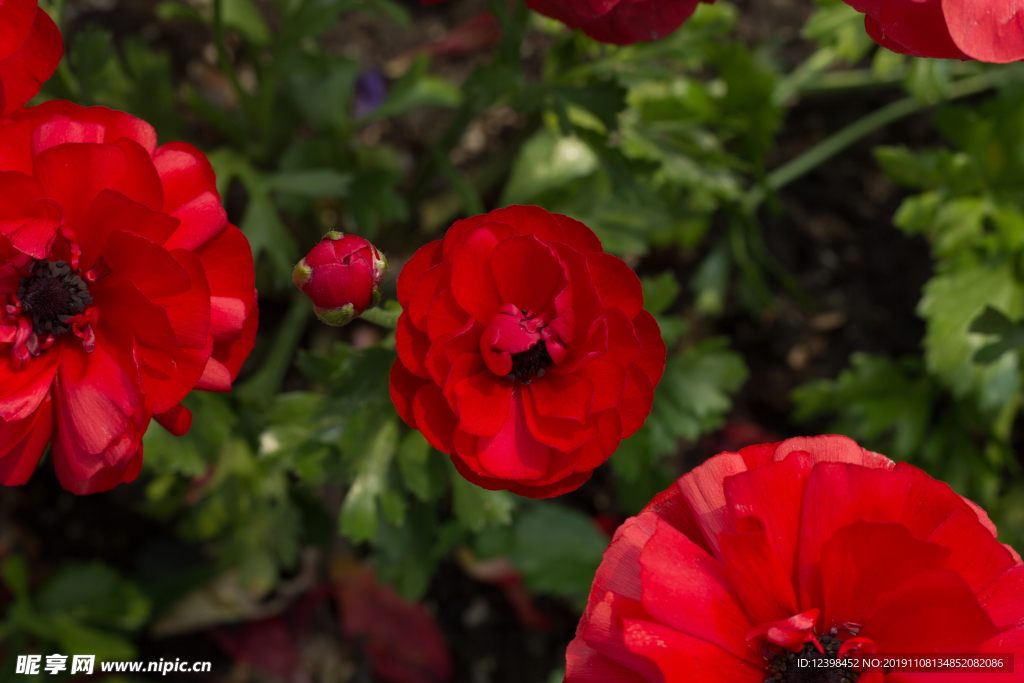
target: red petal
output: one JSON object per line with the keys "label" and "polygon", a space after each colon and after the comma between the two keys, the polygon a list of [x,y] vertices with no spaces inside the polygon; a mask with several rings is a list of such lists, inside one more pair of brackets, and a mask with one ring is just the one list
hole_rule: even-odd
{"label": "red petal", "polygon": [[83,272],[92,268],[97,258],[106,245],[110,235],[116,231],[125,231],[160,245],[178,228],[179,221],[165,214],[152,210],[140,203],[132,200],[120,192],[108,189],[101,191],[90,205],[86,220],[86,227],[77,235],[81,248],[80,264]]}
{"label": "red petal", "polygon": [[162,210],[166,213],[172,213],[185,204],[204,192],[217,192],[214,172],[206,156],[196,148],[183,142],[172,142],[161,146],[154,152],[152,160],[163,187],[164,199]]}
{"label": "red petal", "polygon": [[965,581],[953,571],[938,570],[921,574],[903,584],[882,604],[858,635],[875,641],[881,653],[977,652],[981,643],[995,636],[998,631]]}
{"label": "red petal", "polygon": [[158,298],[166,298],[186,292],[191,287],[191,280],[185,270],[165,248],[145,238],[116,229],[110,235],[101,253],[103,259],[116,276],[127,279],[139,288],[147,297]]}
{"label": "red petal", "polygon": [[0,63],[0,115],[6,115],[20,108],[38,93],[43,83],[53,74],[63,54],[63,41],[59,31],[46,12],[40,8],[36,11],[30,34],[15,52]]}
{"label": "red petal", "polygon": [[9,357],[0,360],[0,419],[11,421],[25,419],[35,412],[47,394],[54,380],[62,354],[62,347],[54,346],[49,351],[31,359],[25,368],[14,371]]}
{"label": "red petal", "polygon": [[48,394],[39,409],[27,418],[11,422],[0,421],[0,450],[4,451],[0,457],[0,484],[7,486],[23,485],[28,482],[52,436],[53,428],[53,412],[51,399]]}
{"label": "red petal", "polygon": [[520,391],[513,391],[509,400],[505,420],[501,429],[495,436],[480,438],[478,456],[480,463],[485,470],[497,478],[519,480],[538,479],[546,473],[550,461],[549,447],[536,439],[531,433],[527,424],[523,401]]}
{"label": "red petal", "polygon": [[179,404],[177,404],[167,411],[162,413],[154,414],[153,419],[159,423],[165,429],[175,436],[182,436],[188,432],[191,426],[193,417],[190,410]]}
{"label": "red petal", "polygon": [[587,256],[587,259],[594,285],[603,304],[608,308],[615,307],[623,311],[630,320],[636,318],[643,309],[643,295],[641,283],[635,272],[618,257],[602,253],[595,253]]}
{"label": "red petal", "polygon": [[641,604],[637,601],[609,591],[602,596],[592,596],[591,611],[585,624],[581,622],[577,632],[592,647],[617,663],[638,673],[646,680],[661,681],[657,668],[652,661],[631,651],[624,641],[623,618],[649,618]]}
{"label": "red petal", "polygon": [[[460,454],[450,456],[451,461],[461,476],[471,483],[487,490],[507,490],[511,488],[512,482],[505,480],[481,475],[476,472],[468,465],[465,457]],[[457,430],[456,435],[457,444],[459,440],[459,433]]]}
{"label": "red petal", "polygon": [[721,453],[693,469],[676,483],[688,507],[701,530],[701,534],[709,547],[718,555],[718,534],[730,529],[730,516],[726,506],[726,499],[723,484],[727,478],[746,471],[746,466],[741,456],[731,453]]}
{"label": "red petal", "polygon": [[514,304],[517,308],[535,313],[554,312],[555,296],[568,286],[565,269],[552,249],[530,234],[504,239],[494,247],[490,259],[491,269],[501,302]]}
{"label": "red petal", "polygon": [[98,330],[94,352],[86,353],[74,341],[63,353],[55,387],[58,438],[54,442],[55,460],[59,452],[64,454],[66,469],[76,481],[89,479],[104,467],[115,466],[137,448],[130,422],[144,406],[145,400],[138,388],[134,367],[126,372],[125,365],[134,362],[132,358],[108,343]]}
{"label": "red petal", "polygon": [[[746,635],[753,625],[744,612],[729,582],[729,577],[721,563],[666,522],[659,520],[653,535],[644,547],[640,557],[643,607],[654,619],[676,630],[704,640],[741,656],[748,652]],[[751,661],[758,662],[760,654],[750,653]]]}
{"label": "red petal", "polygon": [[443,241],[443,248],[442,255],[443,259],[451,263],[454,255],[465,239],[474,229],[487,224],[489,230],[500,240],[518,233],[511,226],[500,220],[496,221],[492,216],[495,212],[488,213],[456,221],[447,232]]}
{"label": "red petal", "polygon": [[787,618],[800,611],[794,587],[791,578],[791,564],[784,563],[778,555],[774,544],[762,522],[757,517],[745,517],[738,534],[721,533],[719,537],[720,551],[725,571],[751,623],[773,622]]}
{"label": "red petal", "polygon": [[843,463],[819,462],[813,469],[806,483],[801,522],[799,557],[799,582],[801,606],[807,608],[823,604],[823,589],[820,563],[822,546],[841,528],[860,520],[883,522],[898,521],[913,480],[909,475]]}
{"label": "red petal", "polygon": [[125,190],[124,183],[128,168],[128,159],[123,149],[115,145],[82,143],[59,145],[41,152],[35,159],[35,175],[41,186],[45,195],[56,200],[64,211],[69,226],[77,228],[84,225],[89,208],[99,192],[105,189]]}
{"label": "red petal", "polygon": [[139,142],[126,138],[122,138],[113,142],[125,151],[128,162],[128,172],[121,190],[126,195],[135,200],[156,211],[160,211],[164,202],[162,186],[159,177],[148,152]]}
{"label": "red petal", "polygon": [[1008,63],[1024,58],[1024,18],[1018,5],[1007,1],[998,2],[990,0],[942,0],[942,6],[944,17],[953,41],[965,53],[978,60],[997,63]]}
{"label": "red petal", "polygon": [[231,382],[235,379],[254,346],[258,326],[259,316],[256,294],[254,291],[253,298],[253,304],[238,339],[218,341],[214,343],[211,361],[215,360],[222,364],[227,369]]}
{"label": "red petal", "polygon": [[429,379],[430,375],[425,363],[426,356],[430,349],[430,340],[428,336],[416,328],[411,321],[408,312],[403,312],[399,318],[396,330],[396,347],[399,357],[405,366],[414,374],[425,379]]}
{"label": "red petal", "polygon": [[441,261],[441,252],[443,245],[442,240],[436,240],[420,248],[404,266],[398,278],[397,289],[397,297],[403,308],[407,307],[417,281],[426,270]]}
{"label": "red petal", "polygon": [[572,374],[549,372],[543,377],[535,380],[523,390],[531,394],[538,413],[543,416],[553,418],[565,418],[585,425],[589,419],[596,386],[589,379]]}
{"label": "red petal", "polygon": [[667,349],[658,325],[653,316],[646,311],[641,311],[633,320],[634,329],[641,345],[640,351],[633,362],[641,367],[651,380],[652,385],[657,386],[663,374],[665,368]]}
{"label": "red petal", "polygon": [[943,14],[942,0],[884,0],[879,15],[879,23],[885,36],[899,43],[908,49],[923,56],[936,58],[957,59],[963,54],[953,41]]}
{"label": "red petal", "polygon": [[37,4],[35,0],[7,0],[0,8],[0,60],[6,59],[16,52],[19,48],[28,38],[37,14]]}
{"label": "red petal", "polygon": [[461,307],[477,320],[486,325],[500,307],[502,302],[492,275],[489,261],[491,253],[498,243],[498,238],[487,227],[482,227],[469,234],[458,249],[453,262],[451,276],[451,286],[456,299]]}
{"label": "red petal", "polygon": [[902,524],[858,521],[839,529],[822,547],[821,571],[824,581],[825,631],[835,625],[852,622],[865,624],[884,601],[906,581],[912,581],[919,575],[941,567],[950,556],[950,549],[918,539]]}
{"label": "red petal", "polygon": [[181,225],[167,240],[164,245],[168,250],[183,249],[196,251],[219,234],[229,225],[226,214],[217,195],[211,191],[206,191],[179,208],[171,215],[181,221]]}
{"label": "red petal", "polygon": [[737,655],[698,638],[675,631],[660,624],[645,621],[625,620],[624,641],[630,650],[655,662],[663,675],[665,683],[688,683],[692,681],[703,683],[759,683],[765,679],[764,665],[758,666],[742,660]]}
{"label": "red petal", "polygon": [[621,419],[615,410],[609,409],[595,414],[591,417],[598,427],[598,436],[582,446],[578,464],[577,471],[589,471],[604,463],[618,447],[622,437]]}
{"label": "red petal", "polygon": [[[800,535],[800,522],[804,489],[807,478],[813,466],[810,456],[805,453],[794,453],[783,461],[741,471],[739,461],[743,462],[745,467],[751,467],[744,456],[729,456],[730,470],[723,471],[724,485],[724,494],[729,521],[723,523],[726,529],[733,530],[741,518],[751,515],[757,516],[766,528],[782,563],[786,576],[795,581],[796,554]],[[732,477],[727,473],[732,470],[738,471]]]}
{"label": "red petal", "polygon": [[231,384],[233,379],[231,370],[224,364],[211,355],[207,362],[200,379],[193,388],[205,391],[218,392],[230,392],[232,388]]}
{"label": "red petal", "polygon": [[[574,420],[546,417],[538,413],[534,396],[527,387],[523,389],[524,407],[527,424],[531,433],[536,440],[563,453],[572,452],[590,442],[598,436],[598,428],[595,421],[581,423]],[[575,470],[578,463],[578,454],[573,460],[570,471]],[[548,471],[552,469],[549,464]]]}
{"label": "red petal", "polygon": [[417,281],[407,307],[409,319],[415,327],[423,332],[427,332],[427,319],[431,304],[434,299],[442,290],[446,290],[450,285],[449,279],[450,267],[445,262],[427,269]]}
{"label": "red petal", "polygon": [[698,4],[696,0],[639,0],[632,2],[619,2],[612,10],[583,26],[583,32],[598,41],[619,45],[625,45],[643,41],[659,40],[673,32],[692,15]]}
{"label": "red petal", "polygon": [[1018,626],[1024,627],[1024,565],[1019,565],[1004,573],[978,594],[979,601],[998,627],[1004,628]]}
{"label": "red petal", "polygon": [[426,383],[417,392],[414,398],[413,406],[416,425],[430,444],[447,455],[455,452],[453,437],[456,424],[456,417],[450,408],[439,388],[434,383]]}
{"label": "red petal", "polygon": [[430,305],[427,316],[427,334],[433,341],[445,334],[453,334],[463,329],[471,318],[462,310],[450,289],[446,289],[435,296]]}
{"label": "red petal", "polygon": [[412,428],[416,428],[416,421],[413,409],[413,401],[416,394],[429,380],[424,380],[409,372],[400,359],[396,359],[389,374],[389,391],[392,400],[400,417]]}
{"label": "red petal", "polygon": [[644,423],[650,413],[654,397],[654,389],[647,374],[636,365],[630,365],[627,369],[627,380],[619,410],[623,426],[623,438],[627,438],[637,431]]}
{"label": "red petal", "polygon": [[981,525],[974,514],[960,509],[955,509],[943,523],[927,536],[927,540],[952,550],[952,555],[946,567],[957,572],[976,592],[1016,565],[1015,556]]}
{"label": "red petal", "polygon": [[228,224],[218,235],[195,250],[204,267],[212,296],[234,298],[245,304],[247,314],[252,301],[255,288],[255,277],[252,250],[247,238],[236,226]]}
{"label": "red petal", "polygon": [[[607,683],[611,681],[618,683],[644,683],[650,680],[644,678],[639,674],[619,664],[590,647],[581,636],[577,636],[569,645],[566,652],[566,666],[565,683]],[[659,677],[649,683],[661,683]]]}
{"label": "red petal", "polygon": [[121,276],[112,274],[91,285],[90,290],[100,314],[100,326],[114,325],[119,331],[110,333],[112,338],[116,335],[126,335],[134,338],[141,343],[157,349],[176,350],[181,347],[165,310],[146,297],[132,282]]}
{"label": "red petal", "polygon": [[502,378],[495,377],[491,372],[485,370],[460,381],[454,385],[453,389],[459,421],[459,428],[475,436],[493,436],[499,432],[504,424],[513,388],[512,383]]}

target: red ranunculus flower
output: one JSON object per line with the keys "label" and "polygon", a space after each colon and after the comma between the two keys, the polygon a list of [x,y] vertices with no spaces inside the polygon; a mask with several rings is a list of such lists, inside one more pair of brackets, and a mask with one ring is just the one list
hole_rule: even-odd
{"label": "red ranunculus flower", "polygon": [[228,222],[217,193],[212,169],[203,154],[187,144],[172,143],[157,147],[153,128],[132,116],[100,107],[84,108],[62,101],[51,101],[0,120],[0,302],[0,481],[8,486],[27,482],[51,438],[54,465],[62,486],[76,493],[99,492],[136,477],[142,464],[142,437],[152,416],[176,435],[188,430],[192,416],[178,403],[194,388],[226,392],[253,345],[257,318],[252,252],[244,235]]}
{"label": "red ranunculus flower", "polygon": [[641,286],[636,274],[620,259],[604,253],[596,235],[580,222],[536,207],[514,206],[455,222],[444,238],[420,249],[403,269],[398,281],[398,298],[404,309],[397,326],[398,359],[391,372],[390,393],[400,415],[435,447],[451,455],[453,463],[468,480],[488,489],[505,489],[534,498],[553,496],[578,488],[616,448],[621,440],[640,428],[651,409],[654,389],[664,370],[666,348],[654,318],[644,310]]}
{"label": "red ranunculus flower", "polygon": [[[996,540],[996,529],[981,509],[916,468],[863,449],[845,436],[800,438],[719,454],[683,477],[617,530],[594,580],[589,602],[567,654],[567,682],[586,682],[823,683],[857,680],[861,683],[973,683],[1024,680],[1024,567],[1018,554]],[[814,660],[850,653],[1013,653],[1016,673],[864,671],[791,666],[793,652]]]}
{"label": "red ranunculus flower", "polygon": [[574,29],[581,29],[584,33],[598,41],[619,45],[625,45],[643,41],[651,41],[663,38],[675,31],[693,14],[698,4],[698,0],[525,0],[531,9],[562,22]]}
{"label": "red ranunculus flower", "polygon": [[1024,58],[1024,18],[1017,4],[1004,0],[846,0],[847,4],[864,13],[867,32],[879,44],[895,52],[912,56],[953,59],[975,59],[988,62],[1007,63]]}
{"label": "red ranunculus flower", "polygon": [[5,116],[21,107],[39,92],[41,86],[52,74],[58,65],[63,53],[63,40],[56,26],[45,11],[37,7],[37,0],[5,0],[0,6],[0,116]]}
{"label": "red ranunculus flower", "polygon": [[331,231],[293,268],[293,283],[312,300],[317,317],[324,323],[335,326],[345,325],[368,308],[377,304],[381,295],[379,287],[387,268],[386,258],[371,243],[359,236]]}

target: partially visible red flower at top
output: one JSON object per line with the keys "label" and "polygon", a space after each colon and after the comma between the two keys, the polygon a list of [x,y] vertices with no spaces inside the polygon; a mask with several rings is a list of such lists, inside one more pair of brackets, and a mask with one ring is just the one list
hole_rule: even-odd
{"label": "partially visible red flower at top", "polygon": [[152,417],[177,435],[187,431],[192,417],[179,403],[193,388],[227,392],[253,344],[258,319],[251,248],[242,233],[228,222],[217,193],[212,169],[204,154],[184,143],[157,145],[154,130],[142,120],[101,107],[84,108],[59,100],[16,112],[0,126],[0,482],[11,486],[27,482],[48,442],[61,485],[76,493],[100,492],[137,476],[142,462],[142,437]]}
{"label": "partially visible red flower at top", "polygon": [[[567,654],[567,682],[827,683],[856,680],[860,683],[989,683],[1024,679],[1024,566],[1016,552],[996,540],[996,529],[980,508],[916,468],[863,449],[845,436],[796,438],[717,455],[682,478],[619,528],[596,574],[588,604]],[[795,666],[791,654],[820,661],[849,653],[998,653],[1015,655],[1014,674],[959,670],[935,673],[871,670],[858,672],[824,664],[820,668]]]}
{"label": "partially visible red flower at top", "polygon": [[638,42],[659,40],[674,32],[693,14],[699,4],[697,0],[526,0],[528,6],[535,11],[564,23],[571,28],[581,30],[587,35],[599,41],[619,45],[626,45]]}
{"label": "partially visible red flower at top", "polygon": [[0,115],[6,115],[21,107],[39,92],[41,86],[52,74],[58,65],[63,53],[63,40],[56,26],[45,11],[37,7],[37,0],[5,0],[0,5]]}
{"label": "partially visible red flower at top", "polygon": [[865,26],[870,36],[881,45],[897,53],[921,57],[956,59],[975,59],[987,62],[1006,63],[1024,59],[1024,14],[1017,3],[1006,0],[846,0],[847,4],[865,14]]}
{"label": "partially visible red flower at top", "polygon": [[444,237],[421,248],[405,266],[398,280],[398,298],[404,309],[397,325],[397,359],[390,376],[391,395],[400,415],[435,447],[451,455],[453,463],[468,480],[488,489],[505,489],[536,499],[577,489],[625,438],[641,427],[651,409],[655,387],[664,371],[666,348],[654,318],[644,310],[640,279],[622,260],[604,253],[596,235],[580,222],[536,207],[514,206],[456,222]]}

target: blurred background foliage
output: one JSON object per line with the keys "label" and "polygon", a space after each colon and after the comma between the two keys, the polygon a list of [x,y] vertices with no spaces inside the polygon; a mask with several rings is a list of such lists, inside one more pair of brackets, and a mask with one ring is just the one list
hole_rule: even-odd
{"label": "blurred background foliage", "polygon": [[[466,3],[447,27],[423,29],[435,9],[395,0],[168,0],[146,8],[162,41],[96,18],[95,6],[56,0],[47,7],[67,35],[67,56],[41,96],[123,109],[154,124],[161,142],[184,139],[208,152],[229,216],[244,230],[255,252],[262,318],[257,346],[232,395],[196,393],[186,400],[196,419],[188,435],[176,439],[154,424],[146,436],[145,474],[120,499],[126,524],[158,529],[174,540],[118,567],[77,557],[51,567],[15,533],[0,536],[3,576],[0,677],[12,677],[14,653],[85,650],[111,660],[162,651],[152,641],[202,633],[245,670],[232,680],[386,680],[392,683],[438,683],[451,675],[439,664],[399,676],[380,662],[401,653],[342,655],[369,667],[309,675],[307,664],[261,659],[265,641],[288,650],[300,606],[328,590],[342,614],[337,638],[364,645],[375,638],[350,623],[345,583],[361,575],[346,562],[371,567],[382,586],[365,593],[375,607],[427,600],[444,627],[445,587],[452,572],[498,591],[522,629],[553,634],[514,676],[456,649],[458,680],[560,680],[559,662],[612,530],[708,454],[802,432],[835,431],[941,478],[988,509],[1006,541],[1024,550],[1024,478],[1021,474],[1021,350],[1024,338],[1024,68],[905,58],[878,48],[864,33],[861,15],[838,0],[820,0],[802,28],[800,59],[794,65],[777,41],[752,41],[737,34],[738,9],[725,1],[700,6],[693,18],[666,40],[620,48],[599,44],[513,2]],[[670,352],[651,417],[580,492],[552,501],[531,501],[474,487],[396,415],[388,396],[387,374],[394,359],[393,308],[339,331],[320,326],[290,283],[291,265],[330,229],[374,239],[392,263],[389,298],[403,261],[459,218],[513,203],[534,204],[581,219],[642,276],[646,308],[657,317]],[[764,222],[785,219],[785,188],[885,127],[916,115],[931,146],[879,145],[870,163],[907,191],[892,220],[896,229],[927,241],[933,266],[916,304],[924,335],[918,350],[891,356],[857,349],[839,372],[808,380],[777,401],[792,419],[773,421],[733,407],[761,359],[737,348],[727,331],[765,323],[794,310],[830,329],[828,305],[769,248]],[[801,103],[862,93],[880,103],[863,116],[779,147]],[[370,65],[330,36],[339,29],[357,33],[370,24],[410,38],[383,63]],[[473,623],[474,602],[455,621]]]}

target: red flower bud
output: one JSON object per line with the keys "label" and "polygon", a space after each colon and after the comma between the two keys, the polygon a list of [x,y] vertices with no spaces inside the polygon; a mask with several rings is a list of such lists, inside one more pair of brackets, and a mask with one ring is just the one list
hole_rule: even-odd
{"label": "red flower bud", "polygon": [[380,300],[381,293],[379,287],[387,267],[386,259],[371,243],[360,237],[331,231],[293,269],[293,283],[313,301],[318,318],[327,325],[338,326],[345,325],[368,308],[375,306]]}

